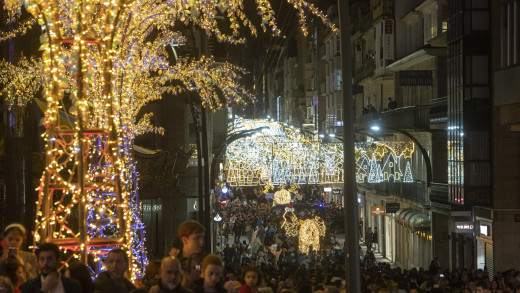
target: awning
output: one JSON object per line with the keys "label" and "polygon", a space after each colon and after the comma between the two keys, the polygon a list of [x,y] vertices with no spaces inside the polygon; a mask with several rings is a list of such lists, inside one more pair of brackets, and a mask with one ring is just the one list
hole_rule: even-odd
{"label": "awning", "polygon": [[420,213],[421,212],[415,211],[410,211],[412,212],[408,212],[403,218],[403,221],[405,226],[410,227],[410,222],[411,218]]}
{"label": "awning", "polygon": [[399,209],[396,213],[395,217],[396,221],[401,222],[402,222],[405,215],[413,210],[409,208],[402,208],[404,209]]}
{"label": "awning", "polygon": [[429,216],[423,213],[417,213],[410,218],[408,225],[414,230],[422,230],[429,229],[430,227],[430,221]]}

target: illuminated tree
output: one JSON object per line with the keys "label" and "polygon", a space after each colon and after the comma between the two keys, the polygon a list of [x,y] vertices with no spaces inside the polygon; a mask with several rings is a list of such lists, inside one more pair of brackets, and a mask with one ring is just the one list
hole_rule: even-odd
{"label": "illuminated tree", "polygon": [[[26,103],[35,93],[29,89],[41,87],[47,107],[45,115],[46,166],[40,182],[35,235],[36,242],[52,241],[67,249],[75,250],[85,263],[89,253],[97,260],[113,247],[122,247],[128,249],[132,262],[132,272],[135,277],[144,261],[140,220],[138,214],[137,181],[131,149],[135,136],[147,132],[163,133],[163,129],[151,125],[151,113],[137,121],[137,115],[146,103],[159,99],[166,93],[176,94],[193,90],[200,96],[204,107],[212,109],[249,96],[239,83],[243,70],[230,64],[215,66],[211,57],[202,57],[198,60],[179,59],[175,64],[168,61],[169,51],[184,42],[183,37],[172,29],[178,22],[196,25],[218,40],[236,44],[246,41],[238,33],[244,27],[256,36],[256,28],[247,17],[241,0],[202,1],[160,0],[141,1],[125,0],[5,0],[4,7],[9,13],[8,22],[18,18],[23,7],[34,17],[24,22],[17,31],[0,35],[0,41],[24,32],[36,22],[41,26],[41,60],[22,60],[17,67],[3,62],[0,66],[8,69],[0,75],[5,88],[8,104],[15,105]],[[262,19],[260,25],[265,32],[269,27],[274,35],[280,35],[269,1],[259,0],[255,2]],[[306,34],[305,13],[312,13],[336,30],[313,5],[302,0],[287,0],[298,12],[303,33]],[[64,111],[74,118],[72,127],[59,122],[59,111]],[[225,16],[230,33],[226,34],[217,25],[217,18]]]}

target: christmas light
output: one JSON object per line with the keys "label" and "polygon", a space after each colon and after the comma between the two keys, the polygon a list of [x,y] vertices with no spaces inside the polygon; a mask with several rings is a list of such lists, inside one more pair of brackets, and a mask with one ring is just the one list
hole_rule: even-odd
{"label": "christmas light", "polygon": [[[319,140],[311,140],[296,130],[276,122],[260,120],[243,119],[239,117],[235,121],[233,130],[234,134],[242,131],[264,127],[261,132],[254,136],[242,138],[231,143],[227,147],[225,168],[227,172],[227,182],[233,186],[252,186],[265,184],[264,193],[270,192],[274,186],[288,183],[297,184],[308,184],[341,183],[343,179],[343,143],[323,143]],[[411,163],[415,145],[410,142],[357,142],[355,146],[356,172],[356,180],[360,183],[401,182],[408,183],[413,182]]]}
{"label": "christmas light", "polygon": [[[292,237],[297,236],[299,237],[299,250],[303,253],[308,254],[311,248],[315,251],[319,251],[320,247],[320,237],[325,236],[326,228],[324,221],[320,217],[316,216],[314,218],[303,220],[298,220],[296,216],[292,212],[292,216],[290,221],[286,221],[284,213],[284,222],[282,226],[286,228],[285,229],[287,235]],[[287,208],[286,211],[287,214]]]}
{"label": "christmas light", "polygon": [[[246,27],[254,36],[257,30],[245,13],[243,0],[191,1],[59,0],[55,1],[35,0],[5,0],[3,4],[10,22],[20,18],[22,5],[33,18],[24,22],[15,31],[0,34],[0,42],[24,33],[37,22],[43,31],[40,40],[41,60],[22,60],[15,65],[2,62],[0,78],[10,106],[24,106],[41,89],[47,106],[43,123],[47,131],[43,134],[46,144],[46,165],[40,182],[34,233],[35,245],[43,241],[55,242],[64,249],[73,250],[86,262],[89,253],[98,263],[110,249],[117,247],[127,249],[131,262],[130,270],[132,279],[140,277],[145,263],[143,226],[140,220],[140,205],[137,198],[137,174],[131,148],[136,136],[148,132],[163,133],[164,129],[152,125],[152,114],[146,114],[138,121],[137,115],[147,103],[161,99],[165,93],[176,94],[193,91],[200,96],[202,106],[213,109],[252,97],[240,84],[244,70],[227,63],[217,65],[211,57],[202,56],[198,61],[182,58],[170,63],[171,49],[184,43],[186,39],[172,29],[177,22],[198,26],[218,40],[233,43],[244,43],[238,32]],[[336,33],[336,29],[314,5],[302,0],[287,0],[298,12],[303,33],[307,33],[304,13],[309,12],[319,18]],[[270,28],[275,35],[280,34],[269,0],[256,1],[263,30]],[[231,33],[226,35],[216,24],[220,16],[227,16]],[[69,124],[59,122],[60,111],[72,118]]]}
{"label": "christmas light", "polygon": [[284,189],[282,189],[280,190],[275,192],[273,200],[273,205],[279,204],[283,205],[288,204],[291,202],[291,194],[288,190]]}
{"label": "christmas light", "polygon": [[[370,183],[393,182],[398,182],[409,183],[413,182],[413,177],[411,167],[411,159],[415,149],[414,143],[409,142],[369,142],[365,143],[356,143],[355,157],[356,161],[356,182],[361,183],[366,182]],[[405,173],[402,172],[402,166],[405,166]]]}

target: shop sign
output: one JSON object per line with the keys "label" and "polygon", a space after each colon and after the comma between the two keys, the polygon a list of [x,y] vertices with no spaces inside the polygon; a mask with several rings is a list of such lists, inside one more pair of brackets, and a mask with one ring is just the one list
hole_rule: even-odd
{"label": "shop sign", "polygon": [[473,232],[474,228],[474,223],[472,222],[455,222],[455,233],[469,233]]}
{"label": "shop sign", "polygon": [[372,206],[371,211],[371,215],[376,216],[381,215],[385,215],[385,207],[383,206]]}
{"label": "shop sign", "polygon": [[432,71],[430,70],[405,70],[399,72],[400,81],[400,85],[403,86],[431,86],[433,83]]}
{"label": "shop sign", "polygon": [[142,208],[144,212],[160,212],[162,209],[162,205],[161,203],[155,204],[150,204],[147,203],[143,204]]}
{"label": "shop sign", "polygon": [[396,213],[400,208],[400,203],[386,203],[386,213]]}
{"label": "shop sign", "polygon": [[333,194],[341,194],[341,190],[339,189],[333,189],[332,193],[333,191]]}

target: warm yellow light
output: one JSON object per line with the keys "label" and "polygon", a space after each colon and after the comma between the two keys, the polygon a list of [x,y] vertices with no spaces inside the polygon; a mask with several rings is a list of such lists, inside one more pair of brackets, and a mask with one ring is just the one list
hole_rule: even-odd
{"label": "warm yellow light", "polygon": [[273,199],[273,205],[278,204],[284,204],[282,205],[289,204],[291,201],[291,194],[288,190],[284,189],[278,190],[280,191],[275,192]]}

